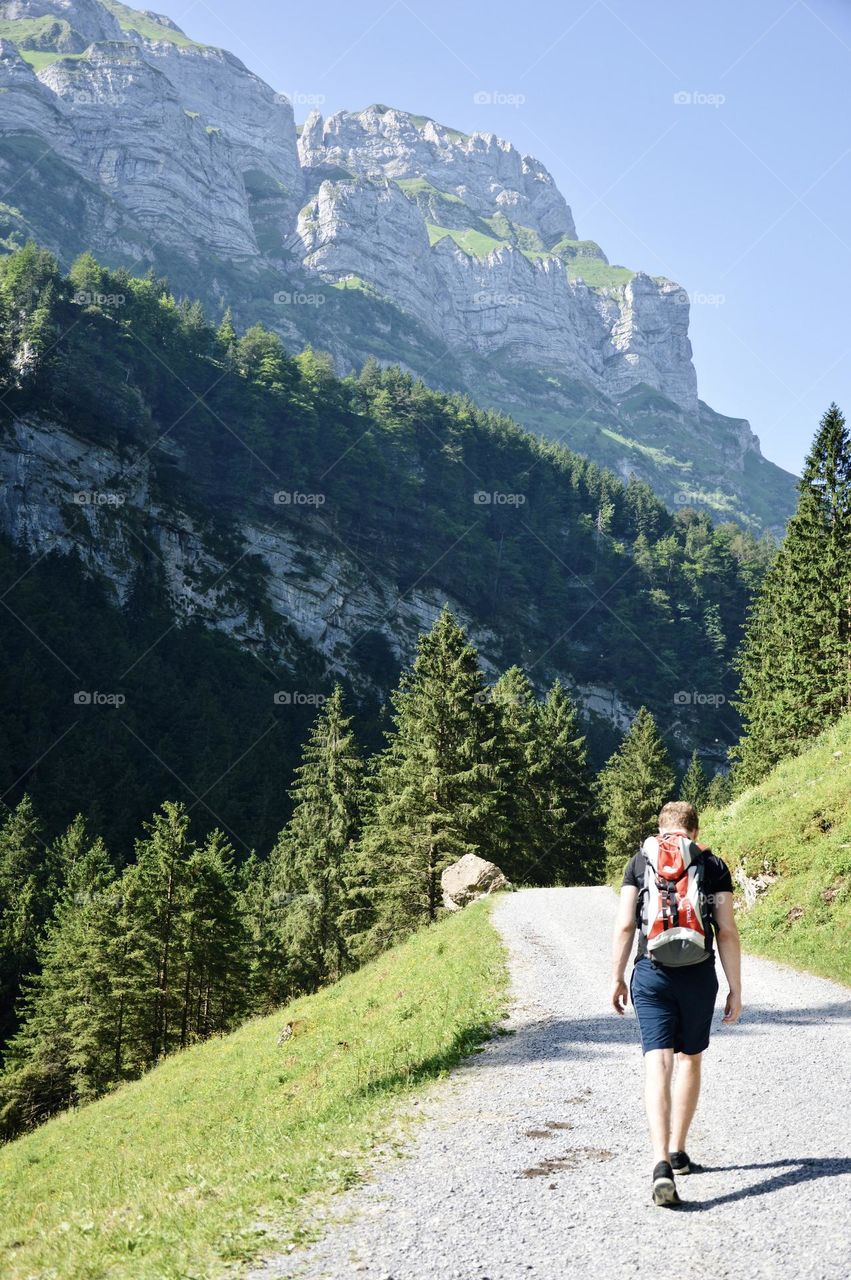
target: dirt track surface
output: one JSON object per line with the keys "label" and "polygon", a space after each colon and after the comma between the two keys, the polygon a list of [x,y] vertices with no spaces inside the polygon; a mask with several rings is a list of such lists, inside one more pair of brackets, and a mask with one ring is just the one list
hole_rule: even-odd
{"label": "dirt track surface", "polygon": [[379,1161],[369,1182],[334,1200],[322,1239],[251,1272],[252,1280],[291,1277],[296,1280],[430,1280],[437,1276],[475,1280],[542,1280],[692,1273],[763,1280],[847,1280],[851,1273],[851,990],[751,956],[744,959],[744,1015],[736,1028],[719,1026],[726,987],[722,972],[713,1038],[705,1057],[704,1088],[688,1148],[703,1170],[677,1180],[684,1203],[677,1211],[655,1208],[648,1197],[651,1160],[641,1102],[641,1057],[632,1007],[623,1020],[609,1011],[609,939],[617,898],[606,888],[526,890],[497,899],[493,918],[508,947],[512,979],[511,1035],[496,1038],[418,1103],[425,1122],[414,1128],[405,1158]]}

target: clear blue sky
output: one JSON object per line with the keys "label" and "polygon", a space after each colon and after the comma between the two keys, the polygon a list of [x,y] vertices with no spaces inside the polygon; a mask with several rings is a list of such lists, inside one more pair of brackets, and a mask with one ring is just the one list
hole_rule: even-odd
{"label": "clear blue sky", "polygon": [[227,47],[277,89],[295,96],[296,119],[301,121],[317,98],[323,114],[380,102],[428,115],[466,131],[493,130],[546,163],[572,207],[580,237],[598,240],[612,261],[677,279],[692,296],[692,336],[701,397],[719,411],[749,418],[769,458],[798,471],[822,410],[834,398],[851,418],[851,9],[849,0],[712,0],[510,0],[326,0],[312,4],[257,0],[173,0],[166,12],[196,39]]}

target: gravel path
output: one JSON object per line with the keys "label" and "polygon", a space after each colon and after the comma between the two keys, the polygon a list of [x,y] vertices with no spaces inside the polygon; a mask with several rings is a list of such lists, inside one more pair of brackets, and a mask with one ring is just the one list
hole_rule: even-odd
{"label": "gravel path", "polygon": [[[252,1280],[286,1277],[301,1280],[431,1280],[437,1276],[474,1280],[562,1280],[566,1277],[707,1274],[722,1277],[845,1280],[851,1275],[851,992],[836,984],[749,956],[744,965],[745,1014],[735,1028],[716,1027],[705,1061],[704,1091],[691,1135],[690,1154],[705,1170],[678,1181],[685,1205],[672,1212],[649,1203],[650,1158],[641,1105],[641,1059],[632,1007],[623,1021],[609,1011],[609,934],[617,899],[607,888],[530,890],[503,896],[495,903],[494,920],[509,947],[513,987],[512,1036],[498,1038],[425,1095],[418,1107],[426,1122],[413,1129],[406,1159],[379,1161],[370,1182],[334,1200],[322,1240],[252,1271]],[[721,973],[720,1006],[727,991]]]}

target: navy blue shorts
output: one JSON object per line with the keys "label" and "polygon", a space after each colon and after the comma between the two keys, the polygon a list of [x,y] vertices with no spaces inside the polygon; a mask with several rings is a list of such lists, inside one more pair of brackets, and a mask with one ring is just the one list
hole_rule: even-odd
{"label": "navy blue shorts", "polygon": [[651,1050],[668,1048],[691,1055],[703,1052],[708,1046],[716,996],[719,988],[714,959],[703,961],[695,965],[665,968],[655,965],[644,955],[634,966],[630,982],[630,994],[639,1025],[643,1054]]}

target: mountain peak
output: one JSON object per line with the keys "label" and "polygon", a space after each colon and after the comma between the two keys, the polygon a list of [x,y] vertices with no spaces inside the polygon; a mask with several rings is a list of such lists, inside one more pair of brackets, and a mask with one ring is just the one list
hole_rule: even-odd
{"label": "mountain peak", "polygon": [[[15,191],[15,205],[0,208],[0,238],[12,245],[34,237],[68,262],[83,248],[117,262],[167,271],[176,291],[196,295],[215,308],[230,304],[241,323],[263,321],[292,348],[310,343],[331,351],[339,372],[359,367],[368,356],[401,364],[431,381],[507,411],[535,431],[562,439],[626,477],[637,473],[671,502],[699,505],[778,526],[791,508],[793,481],[761,458],[746,428],[700,407],[689,339],[688,294],[676,284],[610,263],[594,240],[579,240],[570,207],[544,164],[490,130],[468,133],[399,107],[376,101],[359,111],[310,112],[298,138],[291,104],[228,52],[195,43],[166,17],[108,0],[4,0],[0,37],[13,42],[0,56],[4,117],[0,145],[0,174]],[[321,298],[328,306],[286,304],[279,298]]]}

